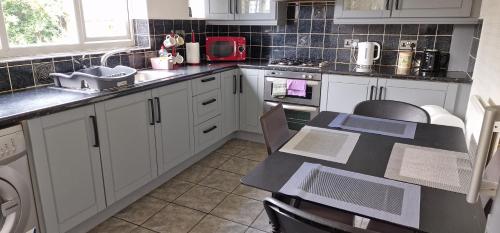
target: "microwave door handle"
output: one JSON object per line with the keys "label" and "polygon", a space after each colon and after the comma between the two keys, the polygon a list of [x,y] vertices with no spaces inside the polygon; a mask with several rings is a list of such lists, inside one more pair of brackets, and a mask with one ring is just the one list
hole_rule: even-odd
{"label": "microwave door handle", "polygon": [[236,56],[238,52],[238,48],[236,40],[234,43],[233,41],[234,45],[234,54],[233,52],[234,56]]}

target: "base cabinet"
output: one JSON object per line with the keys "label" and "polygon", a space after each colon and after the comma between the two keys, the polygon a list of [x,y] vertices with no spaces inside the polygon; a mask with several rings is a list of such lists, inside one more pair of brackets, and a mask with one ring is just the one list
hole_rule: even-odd
{"label": "base cabinet", "polygon": [[375,98],[376,94],[377,78],[369,78],[349,76],[332,76],[328,75],[323,77],[323,79],[328,86],[328,92],[326,100],[326,110],[331,111],[341,112],[348,113],[352,113],[356,105],[361,102]]}
{"label": "base cabinet", "polygon": [[263,112],[264,73],[262,70],[246,69],[242,69],[240,76],[240,85],[239,89],[240,97],[240,130],[255,133],[261,134],[262,132],[259,119]]}
{"label": "base cabinet", "polygon": [[131,193],[147,183],[157,176],[156,152],[155,143],[155,121],[153,112],[154,106],[150,90],[145,92],[139,93],[103,102],[99,103],[95,105],[97,115],[98,129],[100,141],[103,170],[104,182],[106,189],[106,199],[109,205]]}
{"label": "base cabinet", "polygon": [[106,208],[100,154],[98,144],[95,140],[95,130],[92,120],[95,116],[94,105],[75,109],[30,120],[27,123],[31,141],[36,180],[38,184],[41,201],[41,208],[46,227],[46,232],[65,232],[95,215],[100,211]]}
{"label": "base cabinet", "polygon": [[232,70],[221,73],[221,85],[222,107],[222,112],[221,116],[222,120],[222,124],[221,129],[222,137],[225,137],[235,132],[239,129],[239,94],[238,90],[239,86],[239,74],[238,70]]}
{"label": "base cabinet", "polygon": [[192,101],[192,96],[189,82],[183,82],[175,84],[152,90],[156,106],[156,115],[155,119],[156,123],[155,129],[156,141],[157,157],[159,174],[166,172],[191,157],[194,153],[193,118],[193,114],[191,105]]}

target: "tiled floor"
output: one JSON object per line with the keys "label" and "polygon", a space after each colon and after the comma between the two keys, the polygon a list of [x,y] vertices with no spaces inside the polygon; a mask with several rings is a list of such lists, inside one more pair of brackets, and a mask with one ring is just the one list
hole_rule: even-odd
{"label": "tiled floor", "polygon": [[98,226],[90,232],[95,233],[152,233],[156,232],[177,233],[254,233],[272,232],[266,214],[263,209],[262,200],[271,195],[269,193],[242,185],[238,180],[257,165],[261,161],[266,158],[267,154],[264,144],[234,139],[230,141],[214,152],[169,181]]}

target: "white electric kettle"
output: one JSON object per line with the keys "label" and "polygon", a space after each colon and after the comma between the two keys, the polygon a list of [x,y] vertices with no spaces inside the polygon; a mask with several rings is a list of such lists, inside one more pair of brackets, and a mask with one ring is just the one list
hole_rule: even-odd
{"label": "white electric kettle", "polygon": [[[356,71],[361,72],[369,72],[371,71],[371,67],[376,60],[380,59],[381,51],[381,47],[379,43],[373,42],[359,42],[358,45],[358,54],[356,64],[357,64],[356,69]],[[377,47],[377,54],[375,57],[375,47]]]}

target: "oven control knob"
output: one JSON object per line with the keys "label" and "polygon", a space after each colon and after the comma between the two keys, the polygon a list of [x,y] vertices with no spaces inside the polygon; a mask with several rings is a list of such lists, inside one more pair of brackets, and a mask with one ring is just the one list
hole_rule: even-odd
{"label": "oven control knob", "polygon": [[303,79],[307,78],[307,75],[303,74],[305,75],[302,75],[302,78],[305,78]]}
{"label": "oven control knob", "polygon": [[308,79],[312,79],[314,77],[312,75],[308,75],[307,77]]}

